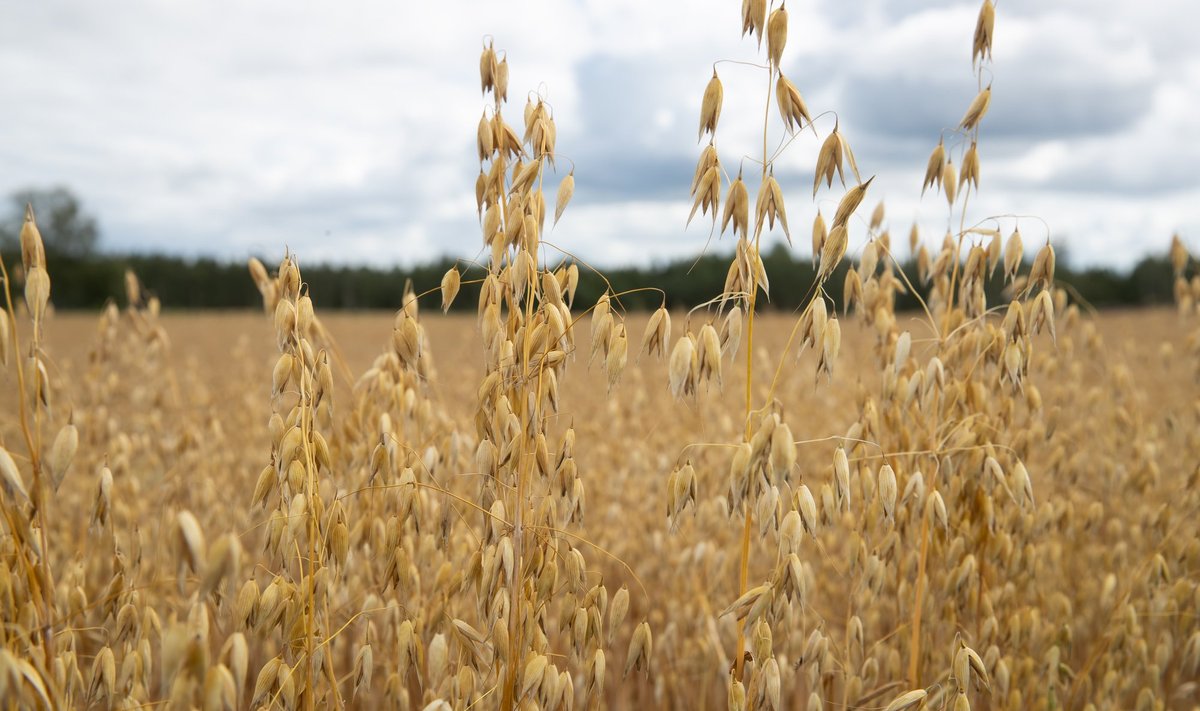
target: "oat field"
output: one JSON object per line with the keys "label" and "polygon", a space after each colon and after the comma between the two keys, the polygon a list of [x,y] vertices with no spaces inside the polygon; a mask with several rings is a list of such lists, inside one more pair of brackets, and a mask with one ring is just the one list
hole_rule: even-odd
{"label": "oat field", "polygon": [[[272,374],[279,356],[271,319],[255,314],[171,314],[113,308],[106,314],[64,314],[47,318],[44,349],[51,387],[39,429],[46,446],[45,530],[32,526],[5,541],[6,695],[32,707],[43,694],[62,706],[99,708],[175,697],[200,707],[294,705],[306,666],[280,668],[289,653],[303,660],[308,595],[321,595],[319,641],[330,693],[348,707],[424,706],[439,696],[455,707],[497,705],[496,677],[504,655],[480,595],[511,532],[479,507],[481,440],[473,430],[485,371],[478,325],[473,317],[423,315],[428,380],[407,384],[392,344],[391,316],[336,314],[323,319],[337,354],[329,396],[328,469],[318,465],[322,546],[317,590],[303,590],[305,513],[278,513],[275,471],[280,439]],[[1190,706],[1196,703],[1198,528],[1196,366],[1180,315],[1158,311],[1114,313],[1059,324],[1057,348],[1043,335],[1021,396],[998,386],[956,395],[916,393],[908,404],[882,397],[877,334],[850,319],[832,379],[815,385],[811,351],[785,370],[771,397],[794,442],[791,491],[768,512],[758,504],[749,579],[774,582],[779,561],[796,552],[800,561],[798,588],[770,628],[755,623],[749,645],[755,661],[769,654],[782,708],[882,708],[912,685],[945,697],[957,674],[976,674],[975,708]],[[557,605],[538,616],[544,646],[519,664],[524,703],[554,708],[547,686],[583,705],[721,708],[738,624],[724,610],[737,596],[741,525],[731,505],[731,443],[739,440],[744,374],[731,368],[722,385],[677,403],[662,361],[634,357],[611,396],[604,367],[579,362],[561,384],[558,411],[547,416],[545,454],[533,476],[555,488],[566,467],[587,491],[577,510],[551,512],[533,534],[552,558],[524,564]],[[1007,471],[994,472],[970,418],[929,433],[917,428],[922,400],[977,396],[982,413],[1012,418],[990,447]],[[44,534],[55,586],[50,663],[33,654],[24,673],[12,650],[38,647],[39,569],[26,582],[19,540],[36,552]],[[766,402],[771,362],[783,352],[793,319],[772,313],[758,323],[757,399]],[[23,478],[27,470],[18,418],[10,408],[0,434]],[[926,570],[915,685],[910,684],[917,569]],[[967,673],[952,666],[959,640],[977,648],[982,668]],[[59,430],[70,421],[79,440],[69,466],[59,463]],[[9,526],[32,511],[10,484],[4,491]],[[692,471],[687,503],[671,504],[673,471]],[[644,621],[654,637],[640,671],[634,637]],[[835,471],[840,450],[850,465],[850,484],[843,492]],[[917,335],[911,358],[928,359],[936,344]],[[1029,500],[1012,470],[1019,461],[1033,483]],[[19,398],[10,366],[2,394],[9,404]],[[899,323],[921,334],[921,318],[901,313]],[[894,470],[894,484],[879,477],[885,463]],[[645,317],[626,324],[640,334]]]}
{"label": "oat field", "polygon": [[[1016,215],[974,216],[969,198],[980,190],[979,141],[989,105],[994,6],[985,0],[969,39],[975,99],[934,144],[923,183],[947,214],[947,233],[936,241],[911,231],[906,249],[893,246],[884,211],[832,111],[814,114],[779,66],[789,36],[786,6],[743,0],[741,29],[770,88],[764,107],[724,107],[720,61],[703,93],[691,218],[736,243],[723,291],[690,311],[627,312],[617,291],[585,304],[574,298],[584,264],[543,239],[557,222],[568,231],[575,172],[557,151],[556,115],[539,94],[508,118],[508,55],[487,40],[479,60],[483,108],[474,141],[481,162],[475,190],[483,269],[452,268],[430,293],[407,292],[391,315],[328,313],[303,278],[304,254],[247,267],[264,300],[262,313],[174,313],[128,273],[125,288],[101,313],[55,313],[53,273],[33,211],[26,213],[19,260],[4,264],[0,340],[0,704],[6,708],[329,709],[884,709],[1190,709],[1200,707],[1200,321],[1200,275],[1181,238],[1173,243],[1177,309],[1096,314],[1056,280],[1053,242],[1023,238]],[[811,223],[814,282],[767,273],[759,251],[765,234],[797,235]],[[826,215],[809,204],[807,185],[780,184],[773,163],[792,142],[811,139],[817,151],[812,190],[837,207]],[[764,113],[761,160],[717,150],[721,111]],[[802,289],[805,307],[783,314],[766,306],[772,289]],[[896,311],[896,294],[916,294],[920,310]],[[470,292],[469,315],[442,315]],[[1005,298],[989,301],[987,283],[1005,284]],[[900,268],[898,251],[915,262],[917,277]]]}

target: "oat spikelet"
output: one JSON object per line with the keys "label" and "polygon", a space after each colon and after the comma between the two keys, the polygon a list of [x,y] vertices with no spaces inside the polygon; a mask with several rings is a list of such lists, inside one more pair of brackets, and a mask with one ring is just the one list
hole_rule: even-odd
{"label": "oat spikelet", "polygon": [[608,610],[609,618],[608,641],[611,646],[617,628],[622,624],[629,608],[629,592],[627,586],[622,585],[621,589],[616,593]]}
{"label": "oat spikelet", "polygon": [[734,306],[728,312],[722,326],[721,334],[721,349],[722,355],[733,359],[739,350],[743,326],[743,309],[739,306]]}
{"label": "oat spikelet", "polygon": [[992,46],[995,16],[995,10],[992,0],[984,0],[979,13],[973,38],[972,57],[972,63],[983,59],[992,60]]}
{"label": "oat spikelet", "polygon": [[1002,256],[1002,247],[1001,234],[999,230],[993,230],[991,239],[986,250],[988,262],[988,277],[993,276]]}
{"label": "oat spikelet", "polygon": [[905,711],[918,705],[926,699],[927,693],[924,689],[916,689],[904,693],[897,697],[891,702],[887,706],[884,711]]}
{"label": "oat spikelet", "polygon": [[475,190],[477,205],[477,218],[482,218],[484,204],[487,199],[488,183],[488,178],[486,173],[481,168],[476,180]]}
{"label": "oat spikelet", "polygon": [[828,230],[822,214],[819,209],[813,221],[812,234],[812,251],[813,267],[817,266],[826,241],[828,236]]}
{"label": "oat spikelet", "polygon": [[832,368],[840,353],[841,337],[840,321],[834,316],[827,323],[824,336],[823,349],[819,360],[817,373],[819,377],[823,372],[827,377],[832,377]]}
{"label": "oat spikelet", "polygon": [[789,131],[794,132],[807,126],[812,128],[814,135],[816,135],[816,130],[812,123],[813,119],[797,87],[780,72],[776,84],[776,97],[781,115]]}
{"label": "oat spikelet", "polygon": [[741,619],[749,614],[755,607],[760,600],[771,597],[772,589],[769,584],[764,584],[749,589],[717,615],[718,619],[732,614],[735,619]]}
{"label": "oat spikelet", "polygon": [[671,321],[670,315],[664,305],[655,311],[648,321],[642,342],[641,352],[651,355],[656,355],[660,358],[666,354],[666,349],[670,343]]}
{"label": "oat spikelet", "polygon": [[947,159],[942,172],[942,187],[946,197],[948,204],[953,205],[957,192],[957,181],[955,169],[951,160]]}
{"label": "oat spikelet", "polygon": [[34,267],[45,265],[45,253],[44,244],[34,216],[32,205],[26,203],[25,215],[19,237],[23,267],[27,272]]}
{"label": "oat spikelet", "polygon": [[1004,274],[1006,281],[1011,282],[1015,280],[1019,268],[1023,259],[1023,244],[1019,229],[1015,229],[1006,242],[1004,254]]}
{"label": "oat spikelet", "polygon": [[60,430],[56,436],[48,459],[49,469],[52,477],[54,490],[58,490],[73,460],[79,444],[79,436],[78,431],[74,424],[69,423]]}
{"label": "oat spikelet", "polygon": [[838,129],[836,125],[834,130],[823,143],[819,151],[815,170],[813,190],[814,198],[823,179],[825,180],[827,187],[831,187],[835,171],[844,184],[844,176],[842,169],[841,143],[838,137]]}
{"label": "oat spikelet", "polygon": [[672,350],[668,366],[669,389],[676,399],[680,399],[695,392],[696,377],[699,367],[695,344],[690,333],[679,338]]}
{"label": "oat spikelet", "polygon": [[764,219],[768,222],[769,227],[773,229],[776,218],[779,222],[790,245],[791,243],[790,232],[788,227],[782,191],[772,174],[767,176],[760,188],[757,199],[756,208],[756,236],[761,235]]}
{"label": "oat spikelet", "polygon": [[206,548],[203,533],[197,520],[191,512],[185,510],[178,513],[176,520],[176,550],[180,560],[181,567],[185,564],[194,572],[203,571],[206,555]]}
{"label": "oat spikelet", "polygon": [[864,183],[861,183],[849,189],[840,202],[835,213],[833,224],[834,228],[846,225],[850,217],[862,202],[867,190],[874,179],[874,175]]}
{"label": "oat spikelet", "polygon": [[608,382],[608,388],[610,392],[620,378],[627,363],[628,341],[624,324],[618,324],[614,330],[610,341],[605,363]]}
{"label": "oat spikelet", "polygon": [[444,275],[441,281],[442,303],[442,309],[444,313],[448,311],[460,289],[461,281],[461,275],[456,267],[451,267]]}
{"label": "oat spikelet", "polygon": [[507,102],[507,94],[509,74],[506,56],[495,67],[493,75],[493,80],[496,98],[502,102]]}
{"label": "oat spikelet", "polygon": [[40,331],[40,326],[44,320],[48,305],[50,293],[50,277],[44,267],[35,265],[27,271],[24,292],[26,303],[33,320],[35,331]]}
{"label": "oat spikelet", "polygon": [[[715,150],[711,144],[702,156],[701,163],[698,167],[697,178],[693,185],[694,204],[687,220],[687,225],[691,222],[697,210],[701,210],[703,215],[710,212],[715,225],[720,200],[721,180],[719,164],[716,160]],[[705,167],[705,157],[711,148],[711,163]]]}
{"label": "oat spikelet", "polygon": [[760,46],[764,29],[766,25],[768,4],[766,0],[742,0],[742,14],[743,22],[742,35],[754,33]]}
{"label": "oat spikelet", "polygon": [[803,353],[804,349],[810,346],[818,346],[823,344],[824,329],[828,321],[828,310],[824,299],[819,297],[811,302],[810,306],[806,309],[802,318],[800,331],[801,345],[797,358]]}
{"label": "oat spikelet", "polygon": [[711,141],[701,152],[691,183],[690,192],[692,196],[696,195],[702,179],[711,167],[716,167],[720,168],[720,161],[714,145]]}
{"label": "oat spikelet", "polygon": [[485,111],[479,122],[477,130],[477,148],[480,161],[491,158],[496,146],[495,139],[493,132],[492,123],[487,117]]}
{"label": "oat spikelet", "polygon": [[863,283],[860,275],[858,271],[853,269],[847,269],[843,287],[843,301],[844,313],[848,314],[851,308],[861,309],[863,305]]}
{"label": "oat spikelet", "polygon": [[715,134],[717,125],[721,111],[723,99],[723,89],[722,84],[715,69],[712,77],[706,87],[702,101],[698,134],[698,142],[705,132]]}
{"label": "oat spikelet", "polygon": [[29,501],[29,495],[15,462],[7,450],[0,446],[0,477],[3,481],[6,496],[13,498],[18,496],[25,501]]}
{"label": "oat spikelet", "polygon": [[823,281],[829,277],[840,262],[845,253],[848,243],[848,233],[845,224],[839,224],[833,228],[822,249],[818,272],[818,282]]}
{"label": "oat spikelet", "polygon": [[730,671],[727,692],[727,707],[728,711],[745,711],[746,707],[746,690],[744,684],[736,679],[734,674],[734,670],[731,667]]}
{"label": "oat spikelet", "polygon": [[991,84],[979,93],[971,103],[959,124],[959,128],[968,131],[974,129],[986,114],[990,104],[991,94]]}
{"label": "oat spikelet", "polygon": [[637,627],[631,639],[623,677],[628,676],[630,671],[643,671],[649,677],[651,669],[651,662],[653,651],[653,643],[651,631],[647,622],[643,621]]}
{"label": "oat spikelet", "polygon": [[496,56],[493,43],[489,43],[484,49],[481,55],[479,64],[480,68],[481,90],[484,94],[495,86],[496,60]]}
{"label": "oat spikelet", "polygon": [[770,13],[767,25],[767,37],[768,55],[771,65],[778,71],[780,66],[782,55],[787,41],[788,17],[785,4]]}
{"label": "oat spikelet", "polygon": [[1030,270],[1028,282],[1026,289],[1027,293],[1040,286],[1048,290],[1053,287],[1056,262],[1055,252],[1048,240],[1046,244],[1036,255]]}
{"label": "oat spikelet", "polygon": [[922,189],[922,196],[929,187],[936,185],[940,186],[942,177],[942,167],[945,160],[945,155],[944,142],[940,139],[939,142],[931,154],[928,161]]}
{"label": "oat spikelet", "polygon": [[707,381],[715,381],[720,390],[723,385],[721,363],[722,350],[719,336],[712,324],[708,323],[701,328],[698,340],[699,379]]}
{"label": "oat spikelet", "polygon": [[111,497],[113,485],[113,476],[111,470],[105,465],[101,470],[97,486],[97,493],[91,520],[92,526],[102,528],[107,525],[108,520],[111,509]]}
{"label": "oat spikelet", "polygon": [[869,224],[869,228],[871,231],[875,231],[881,228],[885,217],[885,206],[883,201],[880,201],[874,210],[873,210]]}
{"label": "oat spikelet", "polygon": [[883,512],[886,519],[890,521],[893,520],[897,495],[897,481],[895,473],[892,467],[888,464],[884,464],[879,470],[878,479],[878,491]]}
{"label": "oat spikelet", "polygon": [[740,170],[738,176],[731,186],[727,196],[722,218],[721,233],[725,232],[731,222],[733,223],[735,236],[747,237],[748,231],[748,191]]}
{"label": "oat spikelet", "polygon": [[575,181],[572,170],[561,182],[557,192],[555,210],[554,225],[556,225],[566,208],[573,195],[575,186]]}
{"label": "oat spikelet", "polygon": [[964,157],[959,178],[959,191],[966,183],[978,190],[979,184],[979,160],[977,146],[977,142],[973,141],[971,145]]}

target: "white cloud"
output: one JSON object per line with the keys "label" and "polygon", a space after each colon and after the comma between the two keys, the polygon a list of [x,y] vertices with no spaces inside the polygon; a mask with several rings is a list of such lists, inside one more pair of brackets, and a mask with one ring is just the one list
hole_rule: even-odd
{"label": "white cloud", "polygon": [[[0,74],[6,77],[5,131],[0,136],[0,193],[36,184],[67,184],[99,215],[109,247],[239,257],[288,245],[304,258],[366,263],[410,263],[448,253],[471,258],[478,249],[473,195],[475,126],[483,107],[476,70],[481,38],[490,32],[507,52],[512,70],[510,123],[518,119],[526,90],[542,90],[555,107],[561,152],[577,161],[577,200],[553,237],[601,265],[697,254],[708,233],[703,226],[684,231],[686,191],[698,150],[694,134],[699,101],[715,59],[754,60],[754,43],[739,38],[738,4],[722,0],[674,4],[619,0],[422,3],[182,3],[146,0],[107,4],[46,0],[10,7],[0,31]],[[1200,236],[1194,205],[1200,193],[1196,143],[1200,58],[1187,33],[1199,15],[1190,2],[1171,0],[1146,7],[1114,2],[1007,0],[999,9],[996,32],[995,101],[983,131],[983,195],[972,199],[971,220],[1002,213],[1037,213],[1070,241],[1079,260],[1124,265],[1167,242],[1171,229]],[[881,175],[869,200],[885,197],[896,233],[918,218],[931,236],[945,227],[941,197],[919,197],[920,171],[941,127],[954,125],[974,92],[968,54],[977,3],[951,0],[844,2],[788,2],[791,24],[785,67],[815,112],[836,108],[864,173]],[[760,156],[765,79],[752,67],[719,64],[727,95],[717,143],[731,173],[741,155]],[[776,170],[790,195],[789,216],[805,233],[812,216],[811,167],[818,143],[810,134],[787,149]],[[817,198],[826,213],[837,192]],[[771,144],[780,137],[774,114]]]}

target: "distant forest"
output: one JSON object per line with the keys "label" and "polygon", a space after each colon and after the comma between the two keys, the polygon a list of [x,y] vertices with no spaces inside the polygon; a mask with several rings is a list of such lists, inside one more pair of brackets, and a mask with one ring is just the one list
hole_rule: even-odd
{"label": "distant forest", "polygon": [[[97,309],[110,300],[124,300],[124,271],[133,270],[149,293],[157,296],[164,309],[247,309],[261,307],[261,298],[247,271],[246,263],[156,255],[117,254],[98,252],[82,255],[57,252],[48,246],[49,271],[52,281],[52,301],[57,309]],[[443,274],[457,262],[463,274],[463,286],[453,308],[467,310],[475,308],[478,291],[473,281],[483,272],[461,260],[445,259],[412,268],[335,266],[301,262],[304,278],[319,309],[393,310],[399,307],[406,282],[411,280],[417,293],[438,289]],[[709,254],[702,257],[643,267],[625,267],[604,270],[604,279],[582,265],[576,303],[593,304],[610,284],[615,293],[648,288],[663,290],[668,308],[686,308],[706,301],[721,293],[730,259],[728,254]],[[1171,303],[1173,296],[1172,268],[1166,255],[1147,257],[1127,272],[1096,268],[1076,270],[1060,262],[1056,274],[1058,282],[1069,290],[1073,299],[1099,308],[1144,306]],[[770,301],[763,308],[786,310],[797,308],[816,276],[811,262],[780,247],[763,256],[770,284]],[[620,297],[624,307],[635,310],[657,308],[664,300],[658,291],[642,290]],[[7,249],[2,256],[13,277],[19,277],[20,255]],[[845,262],[831,280],[830,296],[839,301]],[[994,303],[1002,297],[1002,285],[997,277],[989,286],[989,300]],[[917,308],[917,302],[909,295],[898,295],[897,308]],[[903,266],[913,284],[918,283],[915,263]],[[279,259],[262,256],[262,260],[270,269]],[[431,306],[441,302],[436,293],[426,300]]]}

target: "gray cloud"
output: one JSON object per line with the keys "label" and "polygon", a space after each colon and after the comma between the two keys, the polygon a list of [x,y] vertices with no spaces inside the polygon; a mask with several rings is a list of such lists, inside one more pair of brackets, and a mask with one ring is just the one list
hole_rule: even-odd
{"label": "gray cloud", "polygon": [[[994,81],[991,104],[984,126],[984,139],[997,139],[1012,142],[1114,133],[1128,128],[1144,115],[1144,110],[1154,87],[1147,85],[1133,85],[1115,90],[1098,82],[1063,84],[1047,82],[1030,71],[1027,76],[1004,76]],[[849,96],[848,114],[854,116],[856,125],[875,134],[903,139],[916,138],[935,141],[943,130],[952,130],[977,92],[973,86],[941,84],[885,75],[866,77],[857,82]]]}

